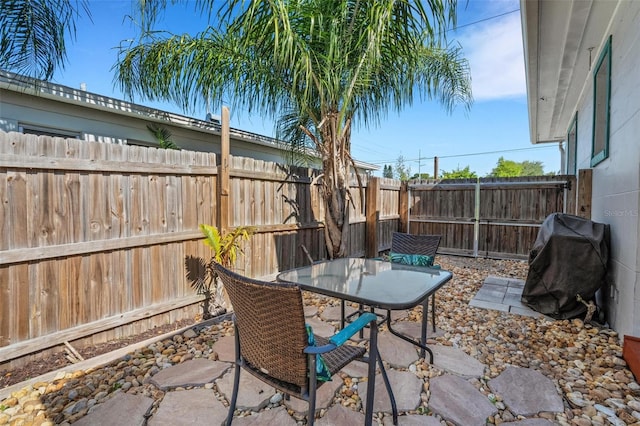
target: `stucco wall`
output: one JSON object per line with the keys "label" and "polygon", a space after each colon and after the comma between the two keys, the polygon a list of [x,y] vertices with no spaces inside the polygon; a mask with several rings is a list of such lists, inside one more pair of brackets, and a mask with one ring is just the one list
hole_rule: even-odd
{"label": "stucco wall", "polygon": [[[612,34],[612,58],[609,157],[593,168],[592,220],[611,224],[611,271],[614,282],[609,294],[609,323],[622,335],[640,336],[640,262],[639,258],[640,230],[639,222],[640,194],[640,77],[637,71],[640,67],[640,34],[637,30],[640,26],[640,2],[622,2],[612,20],[608,33],[603,35],[600,45],[593,50],[594,63],[600,55],[607,37]],[[578,168],[589,168],[592,152],[593,117],[593,72],[591,70],[578,105],[578,134],[577,161]]]}

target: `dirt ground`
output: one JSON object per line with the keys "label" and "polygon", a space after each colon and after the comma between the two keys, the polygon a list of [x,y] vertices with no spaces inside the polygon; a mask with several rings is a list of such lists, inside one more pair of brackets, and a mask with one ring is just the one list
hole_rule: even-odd
{"label": "dirt ground", "polygon": [[[72,364],[66,357],[66,352],[63,346],[60,346],[60,351],[50,356],[29,362],[22,367],[12,369],[9,371],[0,371],[0,389],[16,384],[34,377],[72,365]],[[179,329],[180,329],[196,323],[191,319],[186,319],[171,324],[155,327],[140,334],[96,345],[89,346],[82,348],[74,347],[86,360],[127,346],[142,341]]]}

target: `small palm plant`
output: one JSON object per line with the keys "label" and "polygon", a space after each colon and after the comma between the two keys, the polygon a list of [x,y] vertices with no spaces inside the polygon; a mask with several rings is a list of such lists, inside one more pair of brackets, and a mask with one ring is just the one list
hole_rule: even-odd
{"label": "small palm plant", "polygon": [[167,149],[179,150],[181,148],[171,139],[172,135],[170,131],[166,128],[155,124],[150,124],[146,126],[153,135],[159,144],[160,148]]}
{"label": "small palm plant", "polygon": [[230,306],[222,285],[218,282],[217,277],[212,267],[213,262],[218,263],[226,267],[232,266],[236,261],[239,253],[242,253],[241,243],[248,240],[255,231],[254,227],[236,227],[230,232],[223,234],[214,226],[201,224],[200,228],[205,237],[203,242],[212,249],[212,256],[208,263],[202,258],[188,256],[185,261],[187,272],[187,278],[191,283],[191,287],[200,295],[204,295],[203,306],[203,318],[208,319],[213,316],[210,311],[212,299],[216,313],[224,313]]}

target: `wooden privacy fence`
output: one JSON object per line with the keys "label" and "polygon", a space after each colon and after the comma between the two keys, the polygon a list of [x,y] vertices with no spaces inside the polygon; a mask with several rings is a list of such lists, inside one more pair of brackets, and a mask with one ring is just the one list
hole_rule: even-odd
{"label": "wooden privacy fence", "polygon": [[[214,224],[223,229],[253,225],[258,231],[245,245],[235,269],[248,276],[265,278],[309,262],[300,247],[304,244],[314,259],[326,258],[323,221],[324,213],[317,170],[287,166],[228,155],[223,126],[222,154],[167,150],[0,132],[0,369],[30,354],[70,341],[84,345],[135,334],[153,327],[197,315],[202,296],[198,296],[186,278],[185,259],[191,256],[209,260],[210,250],[201,242],[200,223]],[[442,234],[441,252],[475,255],[524,256],[534,240],[538,225],[549,213],[566,210],[575,198],[573,177],[549,177],[521,180],[450,181],[406,184],[393,179],[363,177],[362,191],[352,178],[348,255],[371,257],[390,248],[393,231]]]}
{"label": "wooden privacy fence", "polygon": [[540,225],[549,214],[556,212],[575,213],[576,181],[574,176],[542,176],[538,177],[465,179],[421,182],[410,184],[408,192],[409,216],[409,233],[442,235],[439,252],[474,256],[527,258],[537,235]]}
{"label": "wooden privacy fence", "polygon": [[[325,258],[323,207],[318,185],[314,184],[318,171],[226,155],[221,162],[215,154],[96,143],[78,140],[0,132],[0,367],[5,362],[70,341],[84,345],[135,334],[153,327],[193,316],[198,313],[201,300],[185,277],[185,259],[190,256],[209,259],[211,251],[201,242],[200,223],[214,224],[224,229],[240,226],[256,226],[257,232],[245,246],[236,266],[243,274],[256,277],[272,276],[278,271],[303,265],[308,261],[299,246],[303,243],[315,259]],[[365,230],[368,216],[377,220],[376,225],[389,241],[392,230],[399,228],[397,212],[399,181],[374,179],[377,193],[370,197],[377,214],[366,214],[369,178],[364,178],[363,199],[355,187],[349,210],[351,221],[348,253],[353,256],[365,256]],[[378,253],[377,245],[368,251]]]}
{"label": "wooden privacy fence", "polygon": [[0,132],[0,362],[97,333],[102,333],[98,341],[134,334],[196,313],[199,299],[185,280],[184,261],[186,256],[208,256],[208,250],[200,241],[199,223],[215,223],[214,192],[216,185],[215,155],[206,153],[151,149]]}

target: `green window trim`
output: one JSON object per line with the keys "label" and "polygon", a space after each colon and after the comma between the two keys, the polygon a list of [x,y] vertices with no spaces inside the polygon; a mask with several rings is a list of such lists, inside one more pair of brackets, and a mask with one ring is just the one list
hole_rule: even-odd
{"label": "green window trim", "polygon": [[578,131],[578,112],[576,111],[573,118],[567,131],[567,150],[566,169],[566,173],[572,175],[576,175],[577,167],[577,153]]}
{"label": "green window trim", "polygon": [[611,76],[611,52],[612,36],[609,37],[594,69],[593,78],[594,86],[593,123],[592,146],[591,167],[595,166],[607,158],[609,153],[610,119]]}

